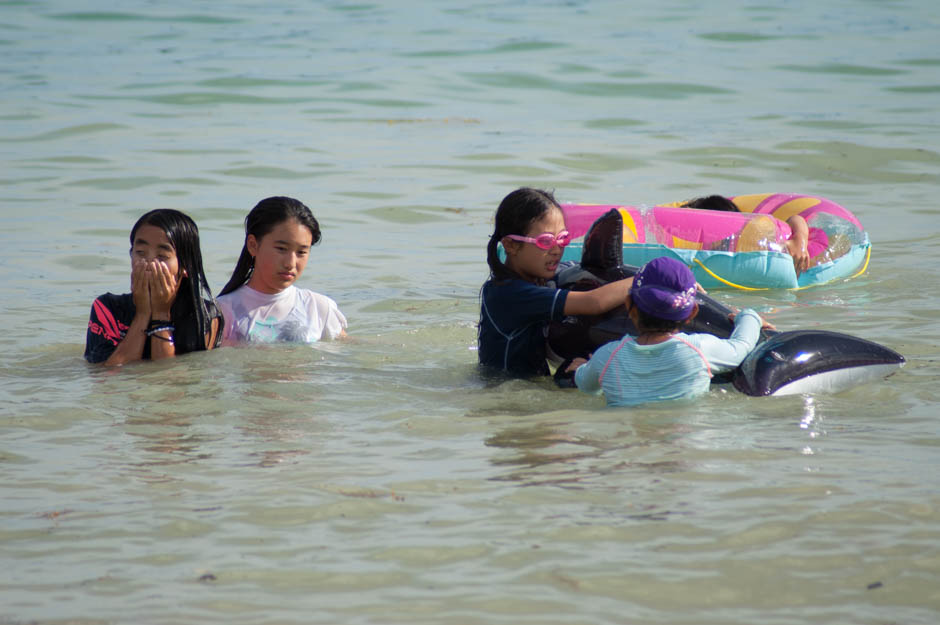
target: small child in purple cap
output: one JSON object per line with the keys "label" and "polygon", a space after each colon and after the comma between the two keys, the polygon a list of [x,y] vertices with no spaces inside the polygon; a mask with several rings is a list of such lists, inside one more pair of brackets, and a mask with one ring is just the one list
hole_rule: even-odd
{"label": "small child in purple cap", "polygon": [[654,401],[693,397],[707,392],[713,374],[731,370],[738,366],[757,343],[763,322],[755,311],[747,308],[735,316],[735,330],[727,340],[708,334],[688,334],[681,332],[682,326],[697,314],[695,278],[688,267],[673,258],[663,257],[650,261],[638,271],[626,300],[628,313],[639,333],[636,337],[628,336],[600,347],[589,360],[575,359],[568,370],[575,370],[575,384],[585,393],[604,393],[609,406],[628,406]]}

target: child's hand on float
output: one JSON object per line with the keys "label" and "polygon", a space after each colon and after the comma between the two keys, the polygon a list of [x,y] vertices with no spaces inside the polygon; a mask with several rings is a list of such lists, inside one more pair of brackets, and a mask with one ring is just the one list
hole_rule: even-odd
{"label": "child's hand on float", "polygon": [[[777,329],[774,325],[762,317],[758,316],[761,320],[762,325],[760,329],[765,330],[776,331]],[[728,316],[729,320],[733,322],[737,315],[737,311],[732,311]]]}
{"label": "child's hand on float", "polygon": [[776,331],[777,330],[776,326],[765,319],[761,317],[762,323],[761,329],[764,330]]}
{"label": "child's hand on float", "polygon": [[170,309],[176,297],[180,282],[180,277],[174,276],[164,262],[156,260],[149,263],[150,275],[150,289],[152,317],[156,319],[171,320]]}
{"label": "child's hand on float", "polygon": [[806,240],[795,237],[786,243],[788,251],[792,257],[797,277],[804,271],[808,269],[810,265],[810,257],[808,253]]}
{"label": "child's hand on float", "polygon": [[566,372],[572,372],[576,371],[578,367],[579,367],[587,362],[587,360],[583,358],[575,358],[571,360],[571,364],[567,367]]}
{"label": "child's hand on float", "polygon": [[809,229],[806,221],[801,215],[793,215],[785,221],[791,227],[791,235],[787,243],[787,249],[793,260],[796,273],[798,275],[810,267],[810,257],[807,250],[809,234]]}

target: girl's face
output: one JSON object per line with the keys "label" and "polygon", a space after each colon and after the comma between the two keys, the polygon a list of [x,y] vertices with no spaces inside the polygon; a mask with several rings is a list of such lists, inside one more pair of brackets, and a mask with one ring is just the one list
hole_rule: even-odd
{"label": "girl's face", "polygon": [[[507,266],[524,279],[531,282],[550,279],[554,276],[562,255],[562,248],[556,244],[546,251],[532,243],[517,241],[503,237],[502,242],[507,254]],[[546,233],[557,235],[565,229],[564,217],[561,211],[556,208],[548,211],[530,225],[528,231],[520,234],[534,238],[541,234]]]}
{"label": "girl's face", "polygon": [[312,234],[310,230],[295,219],[288,219],[278,224],[259,240],[253,235],[249,234],[246,239],[246,248],[254,259],[254,268],[247,285],[260,292],[268,294],[276,294],[291,286],[301,275],[307,263],[310,248],[312,244]]}
{"label": "girl's face", "polygon": [[176,252],[165,232],[162,228],[149,224],[139,226],[134,235],[134,239],[130,253],[133,265],[143,261],[147,263],[154,261],[162,262],[169,268],[171,275],[179,276],[179,264]]}

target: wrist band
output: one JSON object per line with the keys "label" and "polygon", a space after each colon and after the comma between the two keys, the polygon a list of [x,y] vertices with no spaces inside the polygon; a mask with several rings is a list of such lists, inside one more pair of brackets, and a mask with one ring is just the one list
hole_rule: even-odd
{"label": "wrist band", "polygon": [[[173,343],[173,332],[175,331],[175,327],[172,322],[163,320],[151,320],[146,331],[146,336]],[[169,338],[157,335],[158,332],[162,332],[166,331],[170,333]]]}
{"label": "wrist band", "polygon": [[171,344],[175,343],[174,342],[172,335],[169,337],[164,337],[148,332],[148,336],[167,342]]}

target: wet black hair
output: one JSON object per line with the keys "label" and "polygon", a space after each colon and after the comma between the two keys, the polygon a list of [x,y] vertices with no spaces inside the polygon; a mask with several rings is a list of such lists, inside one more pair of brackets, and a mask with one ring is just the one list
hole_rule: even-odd
{"label": "wet black hair", "polygon": [[561,207],[551,192],[534,188],[522,187],[508,194],[501,202],[496,212],[494,230],[487,245],[487,261],[492,279],[501,280],[507,279],[515,275],[498,257],[498,244],[505,235],[525,235],[532,223],[551,210],[555,209],[561,211]]}
{"label": "wet black hair", "polygon": [[204,272],[198,227],[190,217],[180,211],[172,209],[155,209],[144,214],[137,220],[130,233],[130,241],[132,250],[138,229],[145,225],[157,227],[164,231],[176,254],[180,273],[180,285],[170,311],[174,327],[174,343],[177,354],[206,350],[206,337],[211,331],[211,320],[221,318],[214,347],[220,345],[222,334],[222,320]]}
{"label": "wet black hair", "polygon": [[311,246],[316,244],[322,239],[318,222],[308,207],[298,200],[289,197],[275,196],[260,200],[245,218],[245,243],[230,279],[220,292],[219,296],[232,292],[248,282],[254,267],[254,260],[247,248],[247,237],[252,234],[258,242],[279,224],[293,218],[310,230],[312,237]]}
{"label": "wet black hair", "polygon": [[691,322],[694,317],[698,314],[697,310],[685,320],[671,320],[662,318],[646,312],[639,307],[631,298],[629,300],[629,312],[635,309],[637,313],[637,319],[635,325],[638,332],[670,332],[679,330],[684,326]]}
{"label": "wet black hair", "polygon": [[703,209],[736,212],[740,212],[740,209],[729,199],[719,195],[712,195],[696,198],[685,202],[680,206],[686,207]]}
{"label": "wet black hair", "polygon": [[631,307],[636,309],[638,316],[636,324],[638,332],[669,332],[680,329],[689,320],[683,320],[679,321],[664,319],[647,313],[631,302]]}

